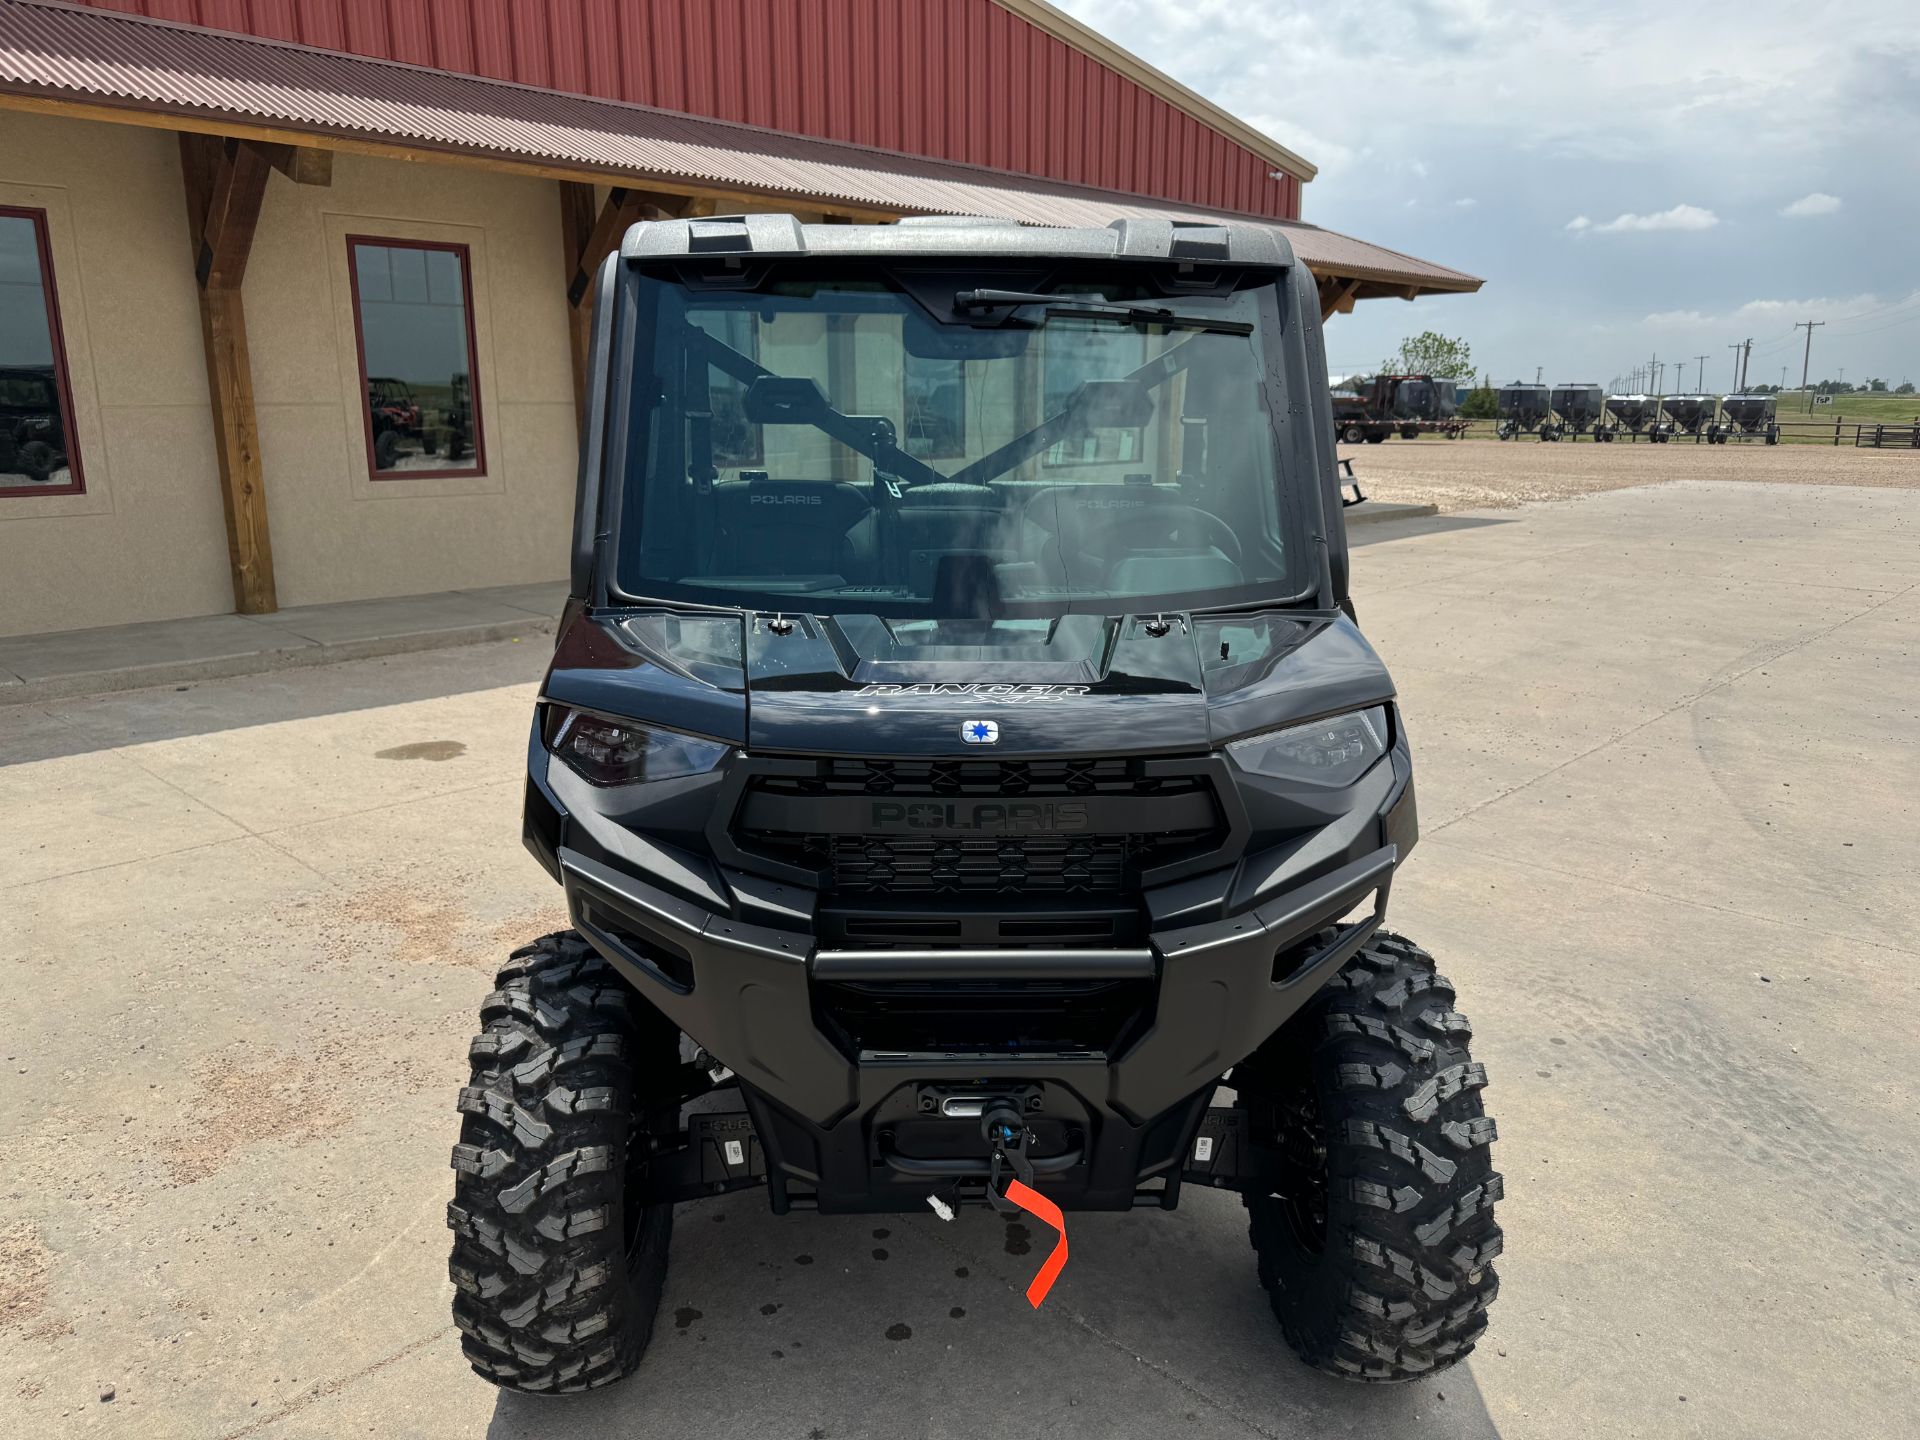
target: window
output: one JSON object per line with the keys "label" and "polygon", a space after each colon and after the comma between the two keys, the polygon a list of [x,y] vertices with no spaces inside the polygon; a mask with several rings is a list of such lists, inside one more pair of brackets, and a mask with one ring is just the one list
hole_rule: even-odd
{"label": "window", "polygon": [[484,470],[480,394],[475,371],[469,255],[465,246],[348,236],[348,242],[361,378],[365,393],[367,447],[372,478],[385,479],[474,474]]}
{"label": "window", "polygon": [[[1059,411],[1083,382],[1120,379],[1144,364],[1147,358],[1146,336],[1141,332],[1082,322],[1074,326],[1061,325],[1048,329],[1049,344],[1043,352],[1043,404],[1047,414]],[[1143,460],[1144,431],[1136,428],[1096,430],[1055,445],[1046,452],[1047,466],[1113,463],[1137,464]]]}
{"label": "window", "polygon": [[44,211],[0,207],[0,496],[79,494],[83,487]]}
{"label": "window", "polygon": [[908,353],[903,358],[903,413],[905,425],[904,449],[920,459],[957,458],[966,455],[966,421],[965,364],[963,360],[919,357]]}
{"label": "window", "polygon": [[[744,407],[745,387],[737,378],[710,372],[708,382],[707,407],[711,417],[711,440],[713,463],[717,469],[757,466],[765,461],[762,429],[747,420]],[[693,321],[723,344],[751,358],[759,359],[759,329],[757,317],[741,309],[703,314]]]}

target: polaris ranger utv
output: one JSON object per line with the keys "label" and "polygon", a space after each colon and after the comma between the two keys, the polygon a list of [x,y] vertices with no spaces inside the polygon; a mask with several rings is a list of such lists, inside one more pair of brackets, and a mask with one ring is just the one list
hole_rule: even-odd
{"label": "polaris ranger utv", "polygon": [[531,730],[523,836],[566,895],[573,928],[519,949],[484,1004],[454,1161],[454,1311],[472,1367],[497,1385],[546,1393],[606,1385],[636,1368],[655,1322],[675,1204],[761,1186],[774,1213],[927,1213],[1039,1195],[1033,1211],[1170,1209],[1196,1184],[1242,1195],[1258,1270],[1286,1340],[1309,1365],[1370,1382],[1428,1375],[1470,1352],[1494,1294],[1499,1192],[1466,1022],[1426,952],[1381,928],[1393,876],[1417,837],[1410,754],[1387,672],[1355,627],[1315,282],[1273,230],[1132,221],[1081,231],[944,219],[857,228],[759,216],[640,223],[599,271],[569,600]]}

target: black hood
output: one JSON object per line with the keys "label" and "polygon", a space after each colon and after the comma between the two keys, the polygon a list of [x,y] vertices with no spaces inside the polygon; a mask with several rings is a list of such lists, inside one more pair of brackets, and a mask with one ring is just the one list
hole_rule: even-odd
{"label": "black hood", "polygon": [[694,617],[657,612],[568,616],[546,686],[548,698],[732,741],[760,753],[1010,757],[1204,752],[1233,737],[1388,699],[1394,693],[1384,667],[1346,616],[1277,611],[1224,617],[1068,615],[1039,625],[1010,621],[901,622],[869,615]]}

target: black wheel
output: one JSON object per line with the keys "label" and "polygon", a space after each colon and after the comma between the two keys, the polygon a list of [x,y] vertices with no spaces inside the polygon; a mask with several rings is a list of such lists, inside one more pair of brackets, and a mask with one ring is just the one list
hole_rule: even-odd
{"label": "black wheel", "polygon": [[44,483],[49,480],[60,462],[58,454],[50,445],[38,440],[19,445],[15,462],[19,470],[35,483]]}
{"label": "black wheel", "polygon": [[1401,438],[1411,440],[1419,438],[1421,431],[1417,426],[1402,426],[1399,432]]}
{"label": "black wheel", "polygon": [[627,1203],[652,1139],[678,1135],[682,1078],[678,1032],[639,999],[578,934],[563,931],[515,951],[482,1007],[483,1031],[471,1044],[472,1081],[460,1092],[461,1142],[454,1148],[455,1198],[451,1204],[453,1312],[467,1360],[480,1376],[504,1388],[540,1393],[580,1391],[609,1384],[634,1370],[650,1339],[666,1270],[673,1206]]}
{"label": "black wheel", "polygon": [[1488,1153],[1496,1132],[1480,1101],[1486,1070],[1468,1057],[1470,1026],[1452,1006],[1453,989],[1423,949],[1384,931],[1373,938],[1312,1003],[1230,1076],[1254,1142],[1277,1148],[1287,1163],[1283,1191],[1245,1197],[1261,1281],[1290,1347],[1315,1369],[1363,1381],[1400,1382],[1443,1370],[1472,1352],[1498,1288],[1492,1262],[1503,1241],[1492,1211],[1503,1190]]}
{"label": "black wheel", "polygon": [[397,432],[390,429],[381,431],[375,438],[374,447],[375,469],[380,470],[388,470],[394,468],[400,455],[400,438]]}
{"label": "black wheel", "polygon": [[1364,428],[1356,424],[1348,424],[1342,433],[1342,439],[1348,443],[1353,444],[1361,443],[1367,438]]}
{"label": "black wheel", "polygon": [[1367,433],[1366,439],[1366,443],[1371,444],[1381,444],[1388,438],[1388,434],[1384,432]]}

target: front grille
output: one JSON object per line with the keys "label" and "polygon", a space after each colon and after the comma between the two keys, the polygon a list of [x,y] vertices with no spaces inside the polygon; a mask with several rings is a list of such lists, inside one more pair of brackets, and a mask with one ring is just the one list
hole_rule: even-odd
{"label": "front grille", "polygon": [[1151,1018],[1154,988],[1151,980],[997,981],[898,981],[825,983],[814,986],[815,1009],[827,1032],[839,1038],[848,1053],[967,1054],[1025,1052],[1113,1054]]}
{"label": "front grille", "polygon": [[1145,777],[1138,762],[1119,758],[1075,758],[1031,761],[969,760],[855,759],[830,758],[817,761],[815,775],[764,777],[756,783],[768,793],[819,796],[837,795],[1038,798],[1054,796],[1129,795],[1169,795],[1207,788],[1205,779],[1191,775]]}
{"label": "front grille", "polygon": [[1144,870],[1194,856],[1220,841],[1219,813],[1209,778],[1203,773],[1148,774],[1148,762],[1124,758],[1070,758],[1055,760],[821,758],[799,773],[761,773],[750,781],[735,839],[742,848],[819,874],[824,897],[866,901],[884,897],[1111,897],[1126,894]]}
{"label": "front grille", "polygon": [[998,838],[946,838],[900,836],[823,836],[831,888],[840,895],[907,894],[1022,893],[1072,895],[1116,893],[1124,887],[1130,843],[1141,837],[1105,836]]}

